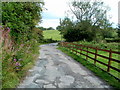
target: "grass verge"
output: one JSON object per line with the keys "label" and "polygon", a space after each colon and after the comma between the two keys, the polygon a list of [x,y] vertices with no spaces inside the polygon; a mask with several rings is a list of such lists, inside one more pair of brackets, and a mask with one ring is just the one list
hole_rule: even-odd
{"label": "grass verge", "polygon": [[[34,66],[36,60],[37,60],[39,53],[39,48],[40,50],[39,44],[34,42],[35,41],[31,41],[29,42],[28,42],[22,46],[21,45],[21,48],[19,44],[14,51],[8,51],[10,52],[4,51],[2,53],[2,89],[7,88],[16,88],[19,84],[22,79],[26,76],[28,70]],[[19,62],[19,66],[18,64]]]}
{"label": "grass verge", "polygon": [[76,55],[71,52],[66,48],[62,47],[58,47],[58,49],[70,56],[77,61],[90,70],[97,76],[98,76],[102,79],[104,80],[110,85],[114,88],[116,89],[120,89],[120,82],[117,80],[112,76],[106,72],[97,67],[93,64],[83,59],[79,56]]}
{"label": "grass verge", "polygon": [[[91,63],[94,64],[95,61],[92,59],[91,58],[95,58],[95,55],[94,54],[88,53],[86,52],[87,50],[93,53],[96,53],[96,50],[91,48],[86,48],[86,47],[78,47],[78,46],[75,46],[70,44],[68,45],[69,46],[74,50],[76,50],[72,52],[77,54],[77,55],[81,56],[81,58],[83,58],[86,59],[86,56],[85,56],[87,54],[89,57],[91,57],[91,58],[87,58],[87,59]],[[106,65],[108,65],[109,64],[109,59],[104,58],[100,56],[99,55],[105,56],[104,57],[109,57],[109,52],[101,51],[101,50],[99,50],[97,51],[97,54],[99,54],[99,55],[97,55],[97,58],[96,59],[101,62],[104,63],[104,64],[101,64],[102,63],[96,62],[96,66],[104,70],[104,71],[107,71],[108,67]],[[115,61],[114,60],[111,62],[111,66],[116,68],[116,69],[119,69],[119,62],[116,62],[119,61],[119,54],[116,54],[116,53],[112,53],[112,58],[117,60],[117,61]],[[120,78],[120,72],[111,68],[111,67],[109,73],[119,79]],[[84,55],[82,55],[80,53],[84,54]],[[82,51],[80,49],[82,49]],[[112,51],[114,51],[113,49]],[[77,53],[75,51],[77,51]],[[105,66],[104,64],[106,64]],[[86,51],[83,50],[86,50]],[[73,46],[71,47],[71,46]],[[84,45],[84,44],[83,44]],[[72,47],[73,47],[73,48]],[[105,50],[106,50],[106,49]]]}

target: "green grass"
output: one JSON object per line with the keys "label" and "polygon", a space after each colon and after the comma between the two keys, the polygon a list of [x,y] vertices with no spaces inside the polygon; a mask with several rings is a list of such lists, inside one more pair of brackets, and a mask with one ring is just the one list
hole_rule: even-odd
{"label": "green grass", "polygon": [[[32,44],[35,45],[30,47],[28,46],[24,46],[23,48],[19,49],[20,44],[18,47],[17,45],[18,49],[18,51],[16,47],[16,54],[15,51],[11,51],[9,52],[3,51],[2,54],[3,54],[2,57],[2,78],[0,75],[0,79],[2,79],[2,87],[1,87],[2,89],[9,88],[16,88],[23,79],[27,74],[27,71],[34,66],[35,63],[38,58],[39,54],[40,54],[39,51],[40,47],[38,46],[44,44],[49,44],[47,43],[37,43],[30,41],[31,42],[27,42],[26,45]],[[14,68],[14,64],[12,63],[13,61],[13,56],[14,52],[17,59],[21,59],[20,63],[21,63],[22,66],[18,72],[16,72],[16,70]]]}
{"label": "green grass", "polygon": [[[119,78],[120,78],[119,76],[120,74],[120,72],[118,72],[112,69],[111,68],[109,73],[118,78]],[[102,62],[106,64],[108,64],[108,61],[110,60],[100,57],[101,56],[97,56],[97,60]],[[107,66],[104,65],[97,62],[96,61],[96,66],[97,66],[106,71],[107,71]],[[97,54],[102,55],[108,57],[109,57],[109,52],[101,51],[100,52],[99,49]],[[112,61],[111,63],[111,67],[112,66],[116,68],[119,69],[119,63],[118,63],[114,61]],[[119,60],[118,55],[119,54],[114,54],[113,52],[112,57],[114,59]],[[94,60],[93,60],[89,58],[88,59],[88,61],[93,64],[94,64]],[[93,57],[91,58],[95,58],[95,55],[88,53],[88,56]],[[91,52],[95,53],[95,51],[96,50],[92,49],[89,48],[88,50]],[[82,58],[86,59],[86,56],[78,54],[76,55],[80,55]],[[88,52],[82,51],[83,54],[86,54]],[[78,52],[82,52],[81,51],[77,49],[78,50],[74,49],[75,50]],[[83,50],[87,50],[86,48],[82,48]]]}
{"label": "green grass", "polygon": [[47,30],[43,31],[44,40],[45,39],[51,39],[60,41],[61,40],[61,36],[59,31],[57,30]]}
{"label": "green grass", "polygon": [[116,42],[109,43],[103,42],[100,43],[92,41],[93,42],[82,41],[78,41],[80,42],[75,42],[73,43],[85,45],[87,46],[98,47],[98,48],[110,50],[111,49],[115,51],[119,51],[120,50],[120,46],[119,48],[120,44]]}
{"label": "green grass", "polygon": [[[27,42],[21,49],[20,46],[20,45],[15,47],[15,50],[17,51],[8,51],[10,52],[3,51],[2,54],[3,54],[2,57],[3,61],[2,59],[2,86],[3,90],[5,88],[16,88],[17,86],[17,84],[18,86],[20,82],[26,75],[28,70],[33,67],[35,62],[37,59],[39,55],[39,48],[40,50],[39,44],[34,42],[35,41],[29,41],[31,42]],[[15,57],[19,63],[20,61],[21,65],[19,69],[19,71],[16,71],[15,67],[16,67],[14,59]],[[33,44],[32,46],[30,45]],[[14,57],[13,55],[14,53]]]}
{"label": "green grass", "polygon": [[97,67],[93,64],[91,62],[87,61],[84,59],[82,59],[84,58],[79,55],[77,55],[66,48],[62,47],[57,48],[62,51],[73,58],[74,59],[79,62],[93,72],[94,72],[95,75],[98,76],[104,80],[110,85],[117,89],[120,89],[120,82],[117,80],[112,76],[106,72]]}

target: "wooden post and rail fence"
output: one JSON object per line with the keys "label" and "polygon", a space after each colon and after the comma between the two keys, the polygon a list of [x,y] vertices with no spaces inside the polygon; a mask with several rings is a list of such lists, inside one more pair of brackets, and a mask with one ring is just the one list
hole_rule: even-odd
{"label": "wooden post and rail fence", "polygon": [[[67,48],[71,51],[76,53],[77,56],[79,54],[87,57],[83,59],[89,60],[87,59],[89,58],[94,61],[94,63],[97,67],[96,63],[99,63],[107,67],[107,69],[105,70],[100,67],[98,67],[105,71],[109,73],[111,69],[112,69],[118,72],[118,77],[115,76],[110,73],[110,74],[116,78],[120,81],[120,77],[119,76],[120,72],[120,58],[118,58],[119,60],[115,59],[114,59],[112,55],[115,54],[119,56],[120,54],[120,52],[114,51],[110,50],[112,49],[108,50],[102,49],[94,47],[82,45],[77,44],[73,43],[65,42],[61,42],[60,45]],[[103,56],[105,55],[98,54],[98,51],[101,51],[108,52],[109,55],[107,56]],[[103,62],[101,61],[103,60],[98,60],[98,56],[108,60],[107,63]],[[117,63],[118,67],[115,67],[111,65],[113,62]],[[87,54],[89,54],[89,53],[95,56],[94,57],[94,58]],[[96,51],[94,52],[92,52],[88,49],[92,49]],[[82,51],[86,52],[86,54],[81,52],[84,52]],[[82,48],[86,48],[87,49],[82,49]],[[80,50],[80,52],[77,51]]]}

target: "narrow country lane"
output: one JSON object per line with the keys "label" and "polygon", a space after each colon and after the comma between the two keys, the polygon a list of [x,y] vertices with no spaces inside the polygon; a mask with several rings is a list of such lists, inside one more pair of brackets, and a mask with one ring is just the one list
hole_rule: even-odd
{"label": "narrow country lane", "polygon": [[40,54],[39,60],[37,61],[35,66],[27,72],[29,72],[29,74],[25,78],[18,87],[19,88],[110,88],[110,86],[108,85],[102,80],[97,77],[90,71],[74,60],[73,59],[62,52],[59,50],[55,48],[57,48],[56,44],[58,43],[55,43],[51,44],[41,45]]}

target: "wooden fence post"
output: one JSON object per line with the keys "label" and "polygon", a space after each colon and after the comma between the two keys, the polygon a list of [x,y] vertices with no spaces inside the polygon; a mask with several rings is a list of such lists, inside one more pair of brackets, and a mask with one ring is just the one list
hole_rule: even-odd
{"label": "wooden fence post", "polygon": [[75,44],[76,56],[77,54],[77,52],[78,48]]}
{"label": "wooden fence post", "polygon": [[75,52],[75,45],[73,45],[73,52]]}
{"label": "wooden fence post", "polygon": [[72,52],[72,48],[70,42],[69,44],[69,48],[70,52]]}
{"label": "wooden fence post", "polygon": [[[82,53],[82,45],[81,47],[81,53]],[[80,54],[80,55],[81,55],[81,54]]]}
{"label": "wooden fence post", "polygon": [[65,47],[66,47],[66,44],[65,43],[61,44]]}
{"label": "wooden fence post", "polygon": [[63,42],[61,42],[61,46],[63,47]]}
{"label": "wooden fence post", "polygon": [[71,50],[72,54],[73,52],[73,45],[72,47],[70,43],[71,48],[70,46]]}
{"label": "wooden fence post", "polygon": [[76,56],[77,54],[77,46],[75,44]]}
{"label": "wooden fence post", "polygon": [[110,48],[109,57],[108,65],[107,72],[111,71],[110,70],[111,62],[112,54],[111,50]]}
{"label": "wooden fence post", "polygon": [[78,53],[78,46],[76,46],[76,56]]}
{"label": "wooden fence post", "polygon": [[74,51],[74,45],[72,45],[72,54]]}
{"label": "wooden fence post", "polygon": [[68,43],[67,44],[67,49],[70,50]]}
{"label": "wooden fence post", "polygon": [[86,59],[87,61],[88,59],[88,46],[87,48]]}
{"label": "wooden fence post", "polygon": [[98,50],[96,46],[95,53],[95,57],[94,64],[96,64],[97,56]]}

